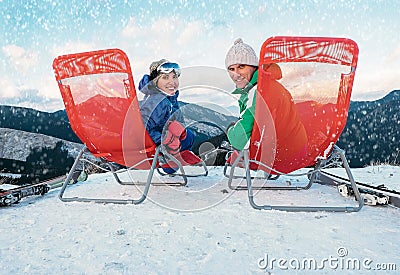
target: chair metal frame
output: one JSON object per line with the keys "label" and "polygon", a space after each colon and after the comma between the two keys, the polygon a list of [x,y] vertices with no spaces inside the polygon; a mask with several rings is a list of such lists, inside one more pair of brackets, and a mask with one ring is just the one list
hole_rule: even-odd
{"label": "chair metal frame", "polygon": [[[357,203],[353,206],[303,206],[281,205],[273,205],[269,204],[261,205],[255,202],[253,190],[280,190],[293,191],[306,190],[310,189],[313,184],[318,177],[318,174],[325,168],[324,163],[329,162],[329,160],[321,161],[317,163],[312,171],[307,173],[310,177],[310,178],[307,184],[303,186],[259,186],[253,187],[253,182],[251,181],[255,178],[250,176],[250,162],[256,163],[262,166],[266,166],[263,163],[249,159],[249,149],[241,150],[238,157],[232,165],[228,176],[228,185],[231,190],[247,190],[249,202],[253,208],[261,210],[278,210],[292,212],[315,212],[319,211],[334,212],[357,212],[363,208],[363,200],[360,194],[348,163],[343,150],[336,146],[335,146],[330,158],[334,158],[338,156],[341,159],[342,163],[352,187]],[[234,177],[234,171],[240,161],[244,162],[245,176],[243,177]],[[232,180],[236,178],[244,178],[246,181],[246,186],[238,185],[240,186],[232,186]],[[273,170],[272,166],[267,168]],[[284,173],[280,173],[280,175],[285,175]]]}
{"label": "chair metal frame", "polygon": [[[156,146],[148,134],[141,121],[136,93],[129,60],[126,54],[121,49],[108,49],[58,56],[53,62],[53,67],[55,74],[71,125],[72,129],[85,145],[77,156],[62,186],[58,196],[61,201],[68,202],[88,202],[103,203],[126,204],[139,204],[146,200],[151,184],[158,185],[174,185],[185,186],[187,183],[187,177],[196,176],[208,176],[208,171],[204,161],[192,166],[202,166],[205,172],[196,174],[187,174],[184,169],[182,163],[179,161],[165,149],[163,145]],[[126,153],[117,152],[117,157],[112,156],[109,152],[98,149],[102,144],[95,144],[87,133],[83,134],[81,130],[84,122],[79,116],[79,112],[75,110],[75,104],[74,99],[71,93],[70,87],[66,88],[63,83],[64,79],[92,75],[108,74],[111,73],[123,73],[127,75],[127,79],[123,81],[124,91],[124,99],[131,103],[129,111],[136,112],[137,122],[139,127],[143,132],[144,142],[143,147],[138,152],[144,156],[139,159],[136,156],[136,163],[131,163],[128,168],[124,161]],[[65,196],[65,192],[78,168],[78,163],[87,161],[84,154],[89,153],[103,162],[108,164],[109,170],[113,175],[117,183],[124,185],[144,186],[141,196],[137,198],[121,199],[77,197],[69,197]],[[153,182],[154,171],[157,170],[160,175],[167,176],[159,170],[161,156],[177,164],[180,173],[171,174],[171,176],[180,176],[183,180],[182,182],[158,183]],[[146,182],[130,182],[122,181],[113,167],[112,163],[117,163],[127,167],[124,171],[128,171],[132,169],[149,170]],[[122,144],[122,133],[115,140]]]}

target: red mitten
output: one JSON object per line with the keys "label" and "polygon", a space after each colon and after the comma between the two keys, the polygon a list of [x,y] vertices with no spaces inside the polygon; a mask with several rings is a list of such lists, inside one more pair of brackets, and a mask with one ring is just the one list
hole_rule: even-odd
{"label": "red mitten", "polygon": [[169,153],[175,154],[179,152],[180,150],[181,145],[180,142],[179,137],[175,136],[171,131],[167,130],[163,138],[162,143],[167,149]]}
{"label": "red mitten", "polygon": [[180,122],[176,121],[170,121],[168,127],[168,132],[170,132],[175,136],[179,138],[179,140],[182,140],[186,138],[186,130],[185,128]]}

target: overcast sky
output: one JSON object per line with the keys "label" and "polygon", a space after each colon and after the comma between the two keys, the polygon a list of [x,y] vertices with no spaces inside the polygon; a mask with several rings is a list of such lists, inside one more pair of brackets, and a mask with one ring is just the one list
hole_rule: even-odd
{"label": "overcast sky", "polygon": [[255,1],[156,1],[102,0],[96,1],[46,0],[0,0],[0,104],[7,104],[32,107],[42,110],[52,111],[62,109],[63,105],[51,66],[54,58],[63,54],[109,48],[119,48],[126,52],[130,60],[136,85],[143,74],[148,72],[148,66],[154,60],[165,58],[179,62],[182,67],[197,66],[212,66],[223,70],[225,54],[236,38],[240,37],[259,52],[262,44],[268,37],[278,35],[315,36],[333,36],[350,38],[357,42],[360,52],[352,99],[377,99],[391,91],[400,88],[400,1],[395,0],[379,1],[375,0],[345,1],[303,1],[299,0],[291,1]]}

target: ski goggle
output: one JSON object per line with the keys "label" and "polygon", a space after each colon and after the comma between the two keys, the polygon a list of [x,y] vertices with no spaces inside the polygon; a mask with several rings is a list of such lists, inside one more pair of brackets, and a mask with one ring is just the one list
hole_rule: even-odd
{"label": "ski goggle", "polygon": [[157,72],[158,74],[161,73],[167,74],[173,71],[175,72],[178,77],[180,76],[181,72],[181,70],[178,64],[176,63],[168,63],[170,62],[162,64],[157,68]]}

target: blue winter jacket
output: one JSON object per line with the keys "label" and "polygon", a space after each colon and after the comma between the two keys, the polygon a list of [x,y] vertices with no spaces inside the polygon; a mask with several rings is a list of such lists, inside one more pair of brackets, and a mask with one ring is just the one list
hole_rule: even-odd
{"label": "blue winter jacket", "polygon": [[179,90],[173,96],[169,96],[160,91],[151,80],[148,84],[141,88],[141,92],[145,94],[144,100],[140,102],[140,106],[142,118],[145,126],[149,134],[154,142],[158,145],[160,144],[164,126],[171,117],[173,116],[171,120],[177,120],[183,124],[183,117],[180,111],[178,102]]}

